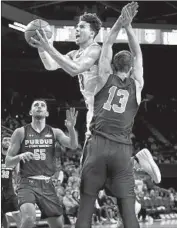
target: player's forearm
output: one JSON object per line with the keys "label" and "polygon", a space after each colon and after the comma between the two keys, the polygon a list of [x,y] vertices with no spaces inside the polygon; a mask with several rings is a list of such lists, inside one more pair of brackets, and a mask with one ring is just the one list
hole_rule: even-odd
{"label": "player's forearm", "polygon": [[122,27],[121,17],[119,17],[111,29],[110,32],[107,37],[105,41],[107,43],[113,45],[116,41],[116,37],[117,39],[118,34],[120,31],[120,30]]}
{"label": "player's forearm", "polygon": [[69,146],[71,149],[76,149],[78,146],[78,136],[74,128],[70,128],[69,130],[68,128],[69,134],[69,139],[70,137]]}
{"label": "player's forearm", "polygon": [[135,57],[142,54],[141,51],[141,49],[139,43],[135,34],[131,25],[129,25],[125,27],[126,32],[128,37],[129,45],[129,47],[132,53]]}
{"label": "player's forearm", "polygon": [[17,165],[20,161],[21,160],[21,156],[19,155],[13,156],[15,157],[9,156],[7,154],[5,162],[6,167],[13,168],[16,166],[17,166]]}
{"label": "player's forearm", "polygon": [[40,51],[38,48],[38,52],[41,60],[45,68],[45,69],[50,70],[55,70],[59,68],[60,68],[60,67],[54,59],[52,59],[52,57],[45,51]]}
{"label": "player's forearm", "polygon": [[64,55],[63,55],[59,52],[52,46],[50,46],[47,51],[50,55],[57,63],[62,69],[72,76],[76,76],[79,72],[79,68],[78,64],[77,64],[72,60],[68,58]]}

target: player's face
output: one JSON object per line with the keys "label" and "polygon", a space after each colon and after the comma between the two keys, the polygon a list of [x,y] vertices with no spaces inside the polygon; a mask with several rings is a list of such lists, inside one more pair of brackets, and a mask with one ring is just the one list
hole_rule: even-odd
{"label": "player's face", "polygon": [[10,145],[10,142],[11,138],[9,137],[4,137],[2,141],[2,146],[4,149],[8,149]]}
{"label": "player's face", "polygon": [[48,115],[47,106],[45,102],[43,101],[35,101],[32,105],[30,113],[34,118],[41,119],[46,118]]}
{"label": "player's face", "polygon": [[90,26],[90,24],[84,21],[80,21],[77,25],[76,30],[76,44],[80,45],[81,44],[88,42],[89,40],[90,39],[94,37],[94,33]]}

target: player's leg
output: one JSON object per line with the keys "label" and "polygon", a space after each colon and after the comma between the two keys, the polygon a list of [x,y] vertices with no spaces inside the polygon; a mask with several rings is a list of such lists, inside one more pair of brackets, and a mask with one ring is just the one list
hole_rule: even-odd
{"label": "player's leg", "polygon": [[47,219],[48,224],[50,228],[63,228],[64,226],[64,220],[62,215],[58,217],[51,217]]}
{"label": "player's leg", "polygon": [[20,206],[21,218],[21,228],[33,228],[35,227],[36,217],[36,212],[35,205],[32,203],[25,203]]}
{"label": "player's leg", "polygon": [[149,150],[145,148],[141,150],[135,155],[135,167],[137,164],[140,168],[144,169],[142,170],[149,174],[154,181],[156,183],[160,183],[161,179],[161,175],[160,171],[151,154]]}
{"label": "player's leg", "polygon": [[[50,228],[62,228],[63,226],[64,221],[63,218],[63,208],[56,193],[55,188],[53,184],[52,180],[38,180],[40,187],[38,190],[36,190],[37,195],[36,200],[40,210],[41,210],[41,219],[47,219],[47,221],[49,225]],[[41,190],[42,188],[42,192]]]}
{"label": "player's leg", "polygon": [[90,228],[91,226],[92,220],[92,216],[94,212],[95,207],[94,207],[97,196],[98,195],[93,196],[86,193],[81,193],[80,196],[80,202],[78,214],[77,221],[76,220],[75,228]]}
{"label": "player's leg", "polygon": [[97,136],[92,136],[92,137],[89,141],[88,145],[86,147],[86,156],[84,160],[84,164],[83,165],[81,178],[80,195],[80,202],[77,220],[76,223],[76,228],[89,228],[91,227],[92,217],[94,210],[95,201],[97,197],[99,190],[103,188],[106,178],[107,174],[106,169],[106,161],[105,152],[108,151],[105,139],[101,137]]}
{"label": "player's leg", "polygon": [[133,172],[133,165],[131,160],[132,150],[132,145],[119,144],[114,142],[111,142],[111,147],[108,168],[109,177],[107,186],[110,191],[112,195],[116,197],[118,202],[117,202],[124,226],[124,228],[138,228],[139,226],[137,218],[135,212],[135,200],[134,185],[135,187]]}
{"label": "player's leg", "polygon": [[123,222],[124,228],[138,228],[140,227],[135,213],[135,197],[129,197],[125,198],[117,198],[117,201],[121,217]]}
{"label": "player's leg", "polygon": [[36,202],[35,193],[33,189],[35,187],[33,182],[26,178],[22,178],[20,182],[20,184],[17,191],[18,197],[18,204],[20,208],[21,218],[21,228],[31,228],[35,227],[36,217],[36,213],[35,204]]}

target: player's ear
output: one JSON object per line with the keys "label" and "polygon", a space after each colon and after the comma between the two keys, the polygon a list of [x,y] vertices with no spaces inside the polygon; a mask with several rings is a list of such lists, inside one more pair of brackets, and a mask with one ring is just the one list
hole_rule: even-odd
{"label": "player's ear", "polygon": [[49,116],[49,112],[47,110],[46,115],[47,118]]}
{"label": "player's ear", "polygon": [[32,115],[32,111],[30,109],[29,114],[31,117]]}
{"label": "player's ear", "polygon": [[94,39],[95,33],[92,29],[91,34],[91,35]]}

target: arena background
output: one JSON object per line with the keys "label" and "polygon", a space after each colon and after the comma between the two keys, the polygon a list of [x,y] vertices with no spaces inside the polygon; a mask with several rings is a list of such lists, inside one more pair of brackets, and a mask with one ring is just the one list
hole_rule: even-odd
{"label": "arena background", "polygon": [[[22,1],[2,1],[1,5],[2,9],[1,31],[2,75],[1,81],[2,97],[2,110],[1,114],[2,122],[2,134],[6,133],[10,134],[15,128],[30,122],[30,118],[28,114],[31,101],[38,96],[47,99],[50,110],[50,115],[47,123],[65,130],[64,126],[65,112],[68,107],[75,107],[79,110],[79,114],[76,128],[78,132],[80,145],[83,145],[85,129],[85,118],[86,110],[83,98],[80,92],[77,77],[73,78],[60,69],[52,72],[45,70],[38,55],[37,50],[29,46],[25,41],[23,32],[19,30],[19,26],[15,26],[16,28],[9,27],[9,24],[13,25],[17,22],[23,25],[27,25],[32,20],[38,18],[42,18],[50,23],[54,32],[54,46],[64,54],[78,47],[74,43],[73,25],[77,22],[78,16],[85,12],[96,12],[103,22],[103,29],[99,35],[98,42],[102,41],[120,13],[122,7],[127,2],[101,1],[95,2],[79,1],[81,2],[69,1],[33,1],[28,2]],[[177,92],[176,85],[177,72],[176,68],[177,62],[177,2],[142,2],[139,2],[139,12],[134,21],[133,27],[136,28],[136,32],[142,48],[144,67],[144,75],[145,85],[143,91],[143,97],[139,112],[136,119],[133,133],[133,139],[135,146],[135,152],[142,148],[147,147],[152,153],[162,172],[162,181],[159,186],[167,189],[171,187],[177,191],[177,123],[176,119],[177,113]],[[114,52],[124,49],[128,49],[126,37],[122,31],[120,39],[118,36],[119,43],[114,44]]]}

